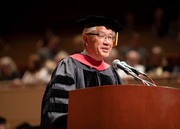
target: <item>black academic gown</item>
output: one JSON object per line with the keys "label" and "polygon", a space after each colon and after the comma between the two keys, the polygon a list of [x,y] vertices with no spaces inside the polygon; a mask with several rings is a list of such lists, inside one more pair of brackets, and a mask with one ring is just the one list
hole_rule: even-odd
{"label": "black academic gown", "polygon": [[72,90],[91,87],[97,86],[108,85],[113,85],[122,84],[122,81],[118,74],[114,68],[103,61],[97,61],[89,57],[82,54],[75,54],[73,55],[65,58],[59,62],[57,66],[52,75],[52,77],[46,89],[43,99],[42,103],[41,122],[41,129],[65,129],[67,124],[68,100],[68,93],[71,89]]}

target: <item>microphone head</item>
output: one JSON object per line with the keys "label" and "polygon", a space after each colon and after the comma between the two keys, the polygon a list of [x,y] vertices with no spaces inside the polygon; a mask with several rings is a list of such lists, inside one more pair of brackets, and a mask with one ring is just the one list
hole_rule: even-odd
{"label": "microphone head", "polygon": [[112,63],[114,68],[118,68],[117,65],[117,64],[121,62],[117,59],[115,59]]}
{"label": "microphone head", "polygon": [[127,65],[126,64],[126,62],[122,61],[121,60],[121,64]]}
{"label": "microphone head", "polygon": [[132,72],[129,68],[125,67],[118,59],[115,59],[113,62],[113,66],[115,69],[119,68],[125,72],[126,74],[130,74],[128,73]]}

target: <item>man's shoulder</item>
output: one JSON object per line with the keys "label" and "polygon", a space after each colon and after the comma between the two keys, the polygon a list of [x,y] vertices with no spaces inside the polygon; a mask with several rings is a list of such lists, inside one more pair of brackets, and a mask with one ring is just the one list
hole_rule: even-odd
{"label": "man's shoulder", "polygon": [[60,63],[67,63],[65,62],[69,63],[69,61],[75,60],[70,56],[66,56],[68,57],[65,57],[60,60],[59,61],[57,64],[58,65]]}

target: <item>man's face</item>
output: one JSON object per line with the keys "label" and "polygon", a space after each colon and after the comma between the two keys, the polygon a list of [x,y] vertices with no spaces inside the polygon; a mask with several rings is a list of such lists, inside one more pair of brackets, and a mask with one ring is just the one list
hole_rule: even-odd
{"label": "man's face", "polygon": [[110,52],[112,48],[113,42],[113,40],[109,39],[108,36],[111,37],[113,37],[113,31],[110,29],[105,28],[107,27],[101,26],[97,26],[95,31],[91,32],[94,34],[98,34],[106,36],[104,38],[100,36],[96,35],[85,35],[83,36],[85,44],[86,44],[86,49],[91,56],[95,59],[99,61],[104,59],[108,57]]}

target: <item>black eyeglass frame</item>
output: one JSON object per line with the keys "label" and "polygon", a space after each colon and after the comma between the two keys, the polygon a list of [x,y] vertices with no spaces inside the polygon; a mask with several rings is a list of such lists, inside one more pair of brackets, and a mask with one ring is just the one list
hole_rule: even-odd
{"label": "black eyeglass frame", "polygon": [[[84,33],[87,35],[95,35],[100,36],[100,34],[98,33]],[[113,40],[116,38],[113,36],[112,39]],[[105,40],[106,38],[108,36],[105,36]],[[109,38],[108,37],[108,39],[109,39]]]}

